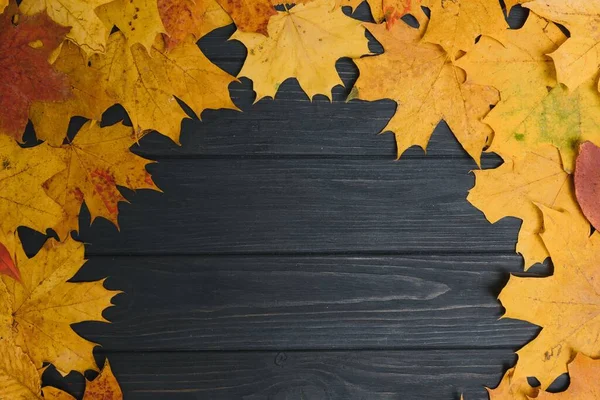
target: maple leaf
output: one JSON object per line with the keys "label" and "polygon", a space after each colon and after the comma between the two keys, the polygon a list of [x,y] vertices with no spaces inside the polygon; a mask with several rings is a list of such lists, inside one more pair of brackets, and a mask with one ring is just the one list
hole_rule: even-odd
{"label": "maple leaf", "polygon": [[63,216],[62,210],[43,190],[42,183],[66,167],[57,151],[45,144],[30,148],[22,148],[9,137],[0,135],[0,194],[0,213],[3,217],[0,221],[0,240],[9,250],[14,247],[14,234],[19,226],[26,226],[42,232],[58,223]]}
{"label": "maple leaf", "polygon": [[6,275],[13,278],[13,279],[20,280],[20,274],[14,262],[13,257],[10,252],[4,244],[0,243],[0,275]]}
{"label": "maple leaf", "polygon": [[563,25],[568,29],[571,35],[559,48],[550,54],[555,63],[559,82],[563,83],[571,89],[575,89],[581,85],[585,85],[590,78],[597,76],[600,63],[600,33],[598,29],[600,22],[600,1],[596,0],[535,0],[526,2],[525,6],[540,16]]}
{"label": "maple leaf", "polygon": [[422,25],[427,23],[428,19],[422,9],[422,7],[429,7],[434,0],[383,0],[383,7],[384,15],[388,29],[389,29],[404,16],[410,14]]}
{"label": "maple leaf", "polygon": [[523,4],[532,0],[504,0],[505,6],[507,13],[515,6],[521,4]]}
{"label": "maple leaf", "polygon": [[597,111],[600,106],[600,101],[594,81],[590,80],[576,90],[570,91],[556,82],[552,60],[545,55],[554,50],[566,39],[558,27],[531,14],[524,27],[518,30],[508,30],[505,36],[504,44],[487,37],[482,37],[473,50],[458,61],[458,65],[466,70],[470,80],[476,83],[492,85],[500,91],[502,100],[484,119],[494,130],[496,136],[488,151],[504,154],[510,154],[514,157],[523,157],[526,152],[544,143],[552,144],[560,150],[563,166],[567,172],[572,172],[579,144],[588,140],[600,144],[600,115]]}
{"label": "maple leaf", "polygon": [[508,215],[523,220],[517,245],[517,252],[523,255],[526,269],[545,260],[549,255],[539,233],[543,230],[543,216],[536,204],[541,204],[556,210],[565,210],[580,222],[584,220],[574,195],[574,191],[571,176],[564,171],[558,150],[549,145],[527,152],[524,158],[513,160],[505,156],[504,165],[492,170],[475,171],[476,184],[467,197],[468,201],[483,212],[490,222],[495,223]]}
{"label": "maple leaf", "polygon": [[151,48],[159,34],[166,33],[158,9],[157,0],[115,0],[96,8],[96,13],[109,30],[114,26],[118,28],[126,38],[129,46],[140,44],[147,49]]}
{"label": "maple leaf", "polygon": [[527,378],[514,379],[514,368],[507,370],[500,383],[495,389],[485,388],[488,392],[490,400],[528,400],[537,396],[539,389],[531,387],[527,381]]}
{"label": "maple leaf", "polygon": [[600,148],[589,141],[581,145],[580,152],[576,162],[575,177],[576,196],[583,212],[586,217],[597,230],[600,230]]}
{"label": "maple leaf", "polygon": [[310,3],[298,5],[271,18],[268,27],[269,37],[259,34],[236,31],[232,37],[242,42],[248,49],[248,56],[238,76],[252,79],[257,101],[267,96],[274,97],[280,85],[288,78],[295,77],[310,99],[320,93],[331,99],[331,91],[334,86],[343,84],[335,68],[336,61],[343,57],[357,58],[369,52],[364,30],[360,22],[348,17],[338,8],[334,8],[334,0],[316,0]]}
{"label": "maple leaf", "polygon": [[158,0],[158,8],[160,16],[168,36],[164,37],[167,49],[171,49],[184,40],[190,34],[197,39],[217,28],[229,25],[232,21],[229,16],[217,2],[216,0]]}
{"label": "maple leaf", "polygon": [[[90,381],[86,379],[86,385],[83,400],[123,400],[123,393],[113,373],[108,360],[106,360],[101,372],[94,380]],[[53,387],[43,387],[44,400],[75,400],[75,398],[65,392]]]}
{"label": "maple leaf", "polygon": [[[384,19],[384,11],[383,0],[366,0],[368,4],[372,15],[374,20],[379,23]],[[360,4],[362,4],[365,0],[336,0],[336,6],[339,7],[348,6],[355,10]],[[410,2],[412,0],[403,0]]]}
{"label": "maple leaf", "polygon": [[229,97],[228,85],[236,79],[213,64],[203,55],[191,36],[174,48],[167,52],[161,38],[157,40],[156,46],[152,47],[150,53],[141,45],[126,46],[124,35],[118,32],[109,37],[106,54],[93,56],[89,62],[90,66],[97,69],[103,75],[101,84],[114,102],[122,104],[129,115],[138,136],[150,130],[156,130],[178,143],[180,134],[181,120],[187,116],[178,103],[175,96],[183,101],[199,115],[207,108],[222,108],[237,109]]}
{"label": "maple leaf", "polygon": [[102,216],[118,226],[118,203],[126,200],[118,190],[117,185],[133,190],[148,189],[158,190],[145,168],[149,161],[132,153],[129,149],[135,142],[136,138],[132,128],[119,124],[101,128],[96,122],[88,122],[80,130],[73,141],[62,147],[66,168],[54,176],[43,184],[47,194],[63,208],[65,217],[54,228],[61,238],[66,237],[71,230],[78,230],[79,215],[82,203],[85,202],[93,220]]}
{"label": "maple leaf", "polygon": [[94,11],[94,9],[113,0],[23,0],[19,6],[21,11],[27,15],[33,15],[45,11],[51,19],[60,25],[72,28],[65,37],[75,43],[87,53],[104,52],[105,48],[106,38],[109,32]]}
{"label": "maple leaf", "polygon": [[463,147],[479,165],[481,152],[492,135],[492,130],[480,121],[490,110],[490,106],[498,102],[498,94],[496,90],[488,86],[477,85],[466,82],[465,71],[452,65],[447,55],[438,45],[422,42],[420,31],[403,23],[395,25],[388,31],[384,24],[367,26],[369,30],[383,46],[385,51],[382,55],[356,60],[360,75],[349,97],[372,101],[387,98],[394,100],[397,105],[396,113],[383,131],[391,131],[395,134],[399,158],[409,147],[417,145],[426,150],[432,132],[442,119],[446,121]]}
{"label": "maple leaf", "polygon": [[54,64],[55,69],[67,75],[73,95],[69,99],[59,102],[34,102],[30,109],[30,117],[35,129],[37,138],[45,141],[53,146],[61,146],[66,136],[71,116],[81,116],[94,120],[101,120],[103,112],[116,102],[107,93],[102,73],[92,66],[88,66],[87,59],[81,52],[78,46],[67,41],[62,46],[60,54]]}
{"label": "maple leaf", "polygon": [[28,259],[21,247],[17,250],[16,263],[21,273],[21,284],[6,276],[0,278],[8,293],[1,298],[10,302],[14,340],[30,357],[36,368],[41,368],[44,362],[52,363],[64,376],[73,369],[82,373],[88,370],[97,370],[92,352],[95,344],[80,337],[72,329],[70,325],[85,321],[109,322],[102,317],[103,310],[111,306],[111,299],[120,292],[105,290],[102,281],[79,283],[68,282],[84,263],[84,245],[68,237],[65,242],[60,243],[53,239],[49,239],[34,257]]}
{"label": "maple leaf", "polygon": [[[0,336],[0,381],[1,395],[3,399],[36,400],[45,400],[39,395],[41,388],[41,381],[38,372],[29,357],[13,341],[8,338]],[[6,294],[2,285],[0,282],[0,295]]]}
{"label": "maple leaf", "polygon": [[48,61],[49,56],[63,40],[69,29],[54,23],[45,13],[32,16],[19,15],[16,3],[12,2],[0,18],[0,134],[8,135],[20,141],[27,123],[29,108],[32,102],[36,100],[47,101],[58,101],[68,98],[70,94],[67,77],[63,74],[54,70]]}
{"label": "maple leaf", "polygon": [[568,389],[564,392],[560,393],[541,392],[538,398],[540,400],[591,400],[600,398],[600,386],[598,382],[598,376],[600,376],[600,361],[589,358],[582,354],[578,354],[568,366],[570,381]]}
{"label": "maple leaf", "polygon": [[590,357],[600,356],[600,351],[595,340],[589,340],[600,335],[600,322],[597,317],[600,313],[600,288],[595,278],[600,272],[598,258],[600,251],[600,233],[596,232],[590,237],[590,227],[586,220],[581,221],[567,212],[554,210],[541,206],[544,217],[544,231],[541,236],[553,260],[554,272],[553,276],[542,278],[525,278],[512,276],[498,298],[506,310],[504,317],[528,321],[543,328],[538,336],[518,351],[518,362],[515,368],[514,379],[520,379],[533,376],[539,380],[544,390],[561,374],[567,372],[567,365],[578,351]]}
{"label": "maple leaf", "polygon": [[500,39],[508,27],[498,0],[483,0],[479,1],[467,0],[430,0],[428,6],[431,11],[431,17],[425,34],[423,38],[424,41],[441,45],[453,59],[460,51],[469,52],[475,44],[476,39],[481,35],[485,35]]}
{"label": "maple leaf", "polygon": [[221,6],[231,17],[239,30],[251,33],[259,33],[267,35],[267,28],[269,20],[272,16],[277,15],[277,12],[273,6],[271,0],[216,0]]}

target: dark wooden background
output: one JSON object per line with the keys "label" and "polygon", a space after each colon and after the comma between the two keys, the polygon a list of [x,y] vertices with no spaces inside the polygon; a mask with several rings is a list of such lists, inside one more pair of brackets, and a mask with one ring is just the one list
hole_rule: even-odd
{"label": "dark wooden background", "polygon": [[[396,162],[393,134],[377,135],[395,111],[394,102],[343,102],[359,72],[350,60],[340,60],[337,65],[347,88],[336,87],[332,104],[320,95],[310,103],[294,79],[283,84],[275,100],[266,99],[255,104],[250,80],[230,85],[233,100],[243,111],[205,111],[202,120],[184,120],[181,148],[155,133],[145,137],[137,153],[159,161],[149,169],[164,193],[124,191],[131,203],[120,206],[121,232],[102,219],[89,226],[89,214],[82,217],[80,240],[86,241],[88,262],[76,279],[97,279],[108,275],[107,287],[126,291],[105,314],[113,324],[87,323],[75,327],[83,336],[103,345],[97,355],[108,357],[128,399],[291,400],[388,400],[457,399],[464,392],[467,400],[487,399],[483,385],[495,386],[508,366],[515,361],[514,352],[537,332],[536,328],[520,321],[498,320],[503,311],[495,298],[511,273],[522,271],[522,260],[514,251],[519,221],[509,218],[493,226],[464,199],[475,181],[470,171],[476,167],[443,123],[435,131],[427,155],[415,148]],[[237,74],[246,54],[242,44],[226,40],[235,28],[226,26],[199,42],[206,55],[228,72]],[[521,8],[510,15],[511,25],[521,26],[527,14]],[[69,389],[81,392],[82,380],[72,375]],[[489,155],[484,158],[486,168],[499,164],[498,158]],[[354,15],[368,19],[368,9],[364,4]],[[121,111],[113,108],[106,119],[118,120]],[[56,374],[51,369],[45,376],[51,383]],[[54,380],[55,385],[67,387],[67,383]]]}

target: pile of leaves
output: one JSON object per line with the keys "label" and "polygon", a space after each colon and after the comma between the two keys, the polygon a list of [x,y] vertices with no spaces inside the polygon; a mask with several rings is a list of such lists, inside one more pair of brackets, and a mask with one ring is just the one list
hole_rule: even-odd
{"label": "pile of leaves", "polygon": [[[145,166],[150,162],[130,151],[149,131],[156,131],[179,144],[182,118],[199,117],[205,109],[237,109],[229,97],[228,85],[243,76],[252,80],[257,100],[274,96],[285,79],[295,78],[309,98],[319,94],[330,98],[333,87],[342,83],[334,65],[342,57],[354,58],[361,73],[348,98],[366,100],[393,99],[398,106],[385,130],[395,133],[399,158],[410,146],[426,147],[434,129],[443,119],[478,167],[483,152],[494,152],[504,160],[499,168],[475,171],[476,184],[467,199],[493,223],[507,216],[522,219],[516,251],[523,255],[525,269],[551,258],[555,274],[544,278],[512,277],[499,296],[508,318],[522,319],[542,327],[540,334],[518,351],[517,365],[507,371],[498,388],[489,391],[491,399],[584,399],[600,397],[600,343],[600,279],[600,234],[591,230],[600,226],[600,95],[598,86],[600,58],[600,0],[368,0],[374,23],[363,23],[344,13],[342,7],[356,8],[362,0],[303,0],[294,5],[279,4],[279,0],[21,0],[0,0],[0,257],[0,397],[26,399],[73,399],[69,394],[52,387],[42,387],[41,376],[50,364],[62,374],[99,370],[92,352],[96,345],[78,336],[70,325],[84,321],[106,321],[101,315],[118,292],[107,290],[103,282],[69,282],[84,263],[84,246],[70,236],[79,230],[79,215],[84,202],[93,220],[100,216],[118,225],[118,204],[125,199],[118,188],[158,190]],[[230,37],[246,45],[249,53],[237,78],[211,63],[196,44],[203,35],[234,22],[238,30]],[[87,383],[83,399],[121,399],[122,393],[107,361],[96,378]],[[34,257],[27,257],[16,231],[21,225],[53,236]],[[519,2],[532,11],[522,29],[509,29],[505,15]],[[117,103],[125,109],[131,123],[99,124],[104,112]],[[552,394],[545,391],[557,377],[569,371],[572,383],[564,393]],[[375,56],[369,52],[367,30],[383,45],[384,53]],[[32,123],[39,145],[23,144],[27,124]],[[67,134],[74,118],[87,120],[74,135]],[[534,389],[526,378],[535,376],[541,385]]]}

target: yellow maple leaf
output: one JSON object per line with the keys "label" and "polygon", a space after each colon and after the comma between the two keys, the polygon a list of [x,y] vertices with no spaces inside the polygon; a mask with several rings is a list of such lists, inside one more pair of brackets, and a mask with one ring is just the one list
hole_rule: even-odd
{"label": "yellow maple leaf", "polygon": [[540,16],[563,25],[568,29],[571,35],[559,48],[550,54],[555,63],[559,82],[563,83],[571,89],[575,89],[581,85],[585,85],[589,79],[597,76],[600,63],[600,33],[598,29],[600,22],[600,3],[596,1],[582,0],[536,0],[526,2],[525,6]]}
{"label": "yellow maple leaf", "polygon": [[531,14],[523,29],[506,31],[504,45],[489,37],[482,37],[473,50],[458,61],[458,65],[466,69],[470,80],[480,84],[490,84],[500,91],[502,99],[484,120],[494,129],[495,138],[488,150],[504,154],[510,154],[514,157],[523,157],[525,153],[545,143],[552,144],[560,150],[563,166],[567,172],[572,172],[579,144],[588,140],[600,144],[600,101],[594,81],[589,80],[574,91],[570,91],[556,82],[552,60],[545,55],[557,48],[566,38],[555,25]]}
{"label": "yellow maple leaf", "polygon": [[0,0],[0,12],[1,14],[8,5],[9,3],[9,0]]}
{"label": "yellow maple leaf", "polygon": [[514,380],[534,376],[541,382],[542,389],[546,389],[557,377],[567,371],[567,365],[577,352],[593,357],[600,357],[600,350],[595,340],[589,340],[600,336],[600,322],[597,317],[600,313],[600,289],[598,281],[594,278],[599,274],[600,233],[596,232],[590,237],[590,225],[568,213],[554,210],[541,206],[544,217],[544,231],[541,235],[545,245],[551,255],[554,266],[554,275],[543,278],[527,278],[512,276],[498,298],[506,310],[504,317],[528,321],[543,328],[538,336],[518,351],[518,362],[515,368]]}
{"label": "yellow maple leaf", "polygon": [[43,144],[30,148],[22,148],[12,139],[4,135],[0,135],[0,193],[0,213],[3,217],[0,221],[0,240],[8,248],[8,242],[14,240],[14,233],[19,226],[26,226],[42,232],[58,223],[63,217],[62,209],[51,198],[47,196],[42,187],[42,183],[66,167],[61,156],[50,146]]}
{"label": "yellow maple leaf", "polygon": [[178,103],[176,97],[182,100],[199,115],[207,108],[222,108],[237,109],[229,97],[228,85],[236,79],[210,62],[202,53],[195,43],[193,37],[189,36],[179,45],[167,52],[162,39],[158,38],[155,46],[151,48],[150,55],[142,45],[126,46],[124,35],[118,32],[109,37],[106,54],[93,56],[90,61],[90,66],[97,69],[102,75],[101,87],[106,88],[107,94],[117,103],[121,103],[129,115],[138,136],[150,130],[156,130],[179,144],[181,121],[187,116]]}
{"label": "yellow maple leaf", "polygon": [[5,276],[0,276],[0,285],[4,285],[8,293],[7,298],[11,305],[12,329],[15,341],[32,360],[36,368],[41,368],[44,362],[52,363],[64,376],[74,369],[82,373],[88,370],[97,370],[92,352],[95,344],[82,338],[72,330],[71,325],[85,321],[109,322],[102,317],[102,311],[111,306],[111,299],[119,292],[106,290],[103,285],[103,281],[80,283],[66,282],[71,279],[84,263],[84,245],[68,237],[64,243],[49,239],[35,257],[28,258],[20,247],[17,251],[16,262],[21,274],[21,283]]}
{"label": "yellow maple leaf", "polygon": [[77,231],[79,226],[78,222],[81,205],[85,201],[93,222],[98,216],[105,218],[118,226],[118,203],[125,200],[116,186],[122,186],[133,190],[142,189],[158,190],[145,168],[150,161],[136,155],[128,149],[137,141],[132,128],[119,124],[101,128],[96,122],[88,122],[80,130],[73,141],[62,147],[66,168],[51,178],[43,184],[47,194],[64,209],[64,218],[54,228],[61,238],[66,237],[71,230]]}
{"label": "yellow maple leaf", "polygon": [[422,7],[430,7],[434,0],[383,0],[383,12],[386,23],[389,29],[404,16],[410,14],[417,20],[420,26],[427,24],[429,20],[424,12],[423,13]]}
{"label": "yellow maple leaf", "polygon": [[118,28],[126,38],[129,46],[140,44],[147,49],[151,48],[159,34],[166,33],[158,9],[157,0],[115,0],[96,8],[96,13],[110,31],[113,25]]}
{"label": "yellow maple leaf", "polygon": [[13,330],[12,305],[11,299],[6,287],[0,279],[0,398],[12,399],[35,400],[40,399],[39,393],[41,388],[41,382],[39,374],[31,360],[14,341]]}
{"label": "yellow maple leaf", "polygon": [[442,119],[446,121],[463,147],[479,165],[482,150],[486,145],[493,134],[491,129],[480,121],[498,100],[498,92],[491,87],[467,83],[464,71],[452,65],[448,56],[439,45],[421,42],[421,32],[401,22],[387,31],[385,24],[367,26],[369,30],[383,46],[385,51],[382,55],[363,58],[355,61],[361,73],[349,97],[372,101],[387,98],[394,100],[397,104],[397,111],[383,131],[391,131],[395,134],[399,157],[411,146],[417,145],[425,150],[434,129]]}
{"label": "yellow maple leaf", "polygon": [[[383,4],[383,0],[366,0],[366,2],[368,3],[370,10],[374,20],[379,23],[383,20],[384,16]],[[336,6],[340,7],[343,6],[350,6],[353,10],[362,4],[365,0],[341,0],[336,0]]]}
{"label": "yellow maple leaf", "polygon": [[[5,337],[0,337],[0,398],[4,399],[35,400],[44,400],[40,395],[41,385],[41,381],[37,370],[28,356],[11,340]],[[0,282],[0,296],[2,293],[1,284]]]}
{"label": "yellow maple leaf", "polygon": [[532,0],[504,0],[505,5],[507,13],[508,12],[515,6],[519,4],[523,4]]}
{"label": "yellow maple leaf", "polygon": [[197,39],[217,28],[229,25],[232,21],[230,17],[217,2],[216,0],[158,0],[158,7],[161,18],[166,31],[166,36],[165,40],[168,48],[172,48],[184,40],[189,34]]}
{"label": "yellow maple leaf", "polygon": [[[108,360],[106,360],[101,372],[96,378],[91,381],[86,379],[86,385],[83,397],[83,400],[123,400],[123,393],[113,373]],[[59,389],[52,387],[43,387],[44,400],[75,400],[74,397]]]}
{"label": "yellow maple leaf", "polygon": [[57,102],[34,102],[30,109],[30,118],[35,128],[37,138],[45,141],[53,146],[61,146],[65,138],[71,117],[76,116],[81,116],[94,120],[100,120],[104,111],[116,101],[108,95],[102,79],[102,73],[92,66],[88,66],[87,60],[76,45],[68,42],[63,44],[60,54],[54,64],[54,68],[68,76],[73,95],[65,101]]}
{"label": "yellow maple leaf", "polygon": [[600,386],[598,378],[600,375],[600,361],[589,358],[582,354],[578,354],[568,366],[568,370],[570,379],[569,385],[566,391],[559,393],[542,392],[538,397],[539,400],[594,400],[600,398]]}
{"label": "yellow maple leaf", "polygon": [[99,52],[104,52],[107,37],[109,32],[94,11],[94,9],[111,1],[110,0],[23,0],[18,8],[26,15],[33,15],[45,11],[52,20],[61,25],[72,28],[66,37],[74,42],[88,54]]}
{"label": "yellow maple leaf", "polygon": [[492,170],[475,171],[476,184],[466,199],[483,212],[490,222],[494,223],[507,216],[519,218],[523,221],[517,245],[517,252],[523,255],[526,269],[537,263],[544,261],[549,255],[539,233],[543,230],[543,217],[536,204],[541,204],[556,210],[565,210],[580,222],[585,220],[575,197],[572,177],[564,171],[558,150],[549,145],[527,152],[524,158],[515,160],[505,157],[504,165]]}
{"label": "yellow maple leaf", "polygon": [[488,392],[490,400],[528,400],[537,396],[539,389],[530,386],[526,378],[514,379],[514,368],[507,370],[500,383],[495,389],[485,388]]}
{"label": "yellow maple leaf", "polygon": [[311,97],[321,93],[331,99],[331,91],[334,86],[343,84],[335,68],[336,61],[343,57],[357,58],[369,52],[364,29],[359,21],[346,16],[340,8],[335,8],[334,0],[316,0],[310,3],[298,5],[286,11],[280,12],[269,20],[268,37],[261,34],[236,31],[231,38],[239,40],[248,48],[248,55],[239,76],[252,79],[257,101],[265,97],[274,97],[279,87],[286,79],[296,77],[302,89]]}
{"label": "yellow maple leaf", "polygon": [[508,27],[498,0],[482,0],[478,1],[468,0],[430,0],[428,5],[431,10],[431,17],[425,34],[423,38],[424,41],[441,45],[453,59],[460,51],[469,52],[475,44],[476,39],[481,35],[485,35],[500,39]]}

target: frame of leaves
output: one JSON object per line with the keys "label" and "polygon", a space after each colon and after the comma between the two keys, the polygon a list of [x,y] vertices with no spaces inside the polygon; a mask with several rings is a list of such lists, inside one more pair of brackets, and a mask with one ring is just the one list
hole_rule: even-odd
{"label": "frame of leaves", "polygon": [[[118,292],[106,290],[102,282],[69,283],[84,262],[84,246],[69,236],[78,230],[79,213],[84,201],[93,219],[102,216],[118,226],[118,203],[125,200],[118,188],[159,190],[144,167],[150,162],[132,153],[129,148],[152,129],[179,143],[180,121],[187,116],[180,102],[199,117],[204,109],[236,108],[229,96],[228,85],[237,79],[218,68],[203,55],[195,42],[214,29],[233,23],[239,28],[231,37],[245,44],[249,52],[239,76],[252,79],[257,100],[275,95],[283,81],[294,77],[311,100],[317,93],[331,98],[331,89],[341,83],[334,64],[341,57],[353,58],[361,73],[348,98],[372,101],[388,98],[397,102],[397,111],[384,130],[395,133],[399,159],[405,150],[415,145],[426,149],[432,131],[441,120],[446,121],[463,147],[479,166],[482,151],[498,153],[505,162],[497,169],[476,171],[476,184],[467,199],[493,223],[509,215],[523,220],[517,246],[527,268],[550,257],[555,265],[554,275],[541,279],[512,277],[498,298],[506,309],[506,317],[527,320],[544,328],[535,339],[518,351],[518,361],[490,394],[491,399],[599,398],[600,348],[594,340],[600,333],[600,288],[595,287],[595,261],[600,253],[600,233],[590,233],[590,222],[599,229],[600,145],[600,96],[598,92],[599,38],[595,30],[600,24],[600,1],[514,0],[473,2],[464,0],[367,0],[375,23],[363,23],[342,12],[342,6],[357,7],[363,0],[304,0],[293,6],[276,7],[278,0],[260,0],[251,4],[230,0],[115,0],[73,1],[0,0],[0,54],[12,54],[0,59],[0,155],[2,159],[0,208],[4,215],[0,233],[0,397],[30,399],[73,399],[69,394],[52,387],[42,387],[41,374],[50,363],[62,374],[99,370],[92,353],[95,344],[78,336],[70,326],[81,321],[105,321],[101,314]],[[87,384],[83,399],[122,399],[121,391],[107,361],[98,376]],[[33,258],[26,257],[16,231],[19,226],[56,233]],[[522,29],[508,30],[504,14],[520,2],[533,11]],[[99,125],[104,110],[121,103],[133,124]],[[558,396],[545,391],[556,377],[570,371],[571,386]],[[20,146],[28,119],[42,143],[32,147]],[[369,53],[367,30],[384,46],[383,55]],[[87,119],[74,137],[67,137],[69,124],[76,115]],[[534,389],[526,378],[535,376],[542,385]]]}

